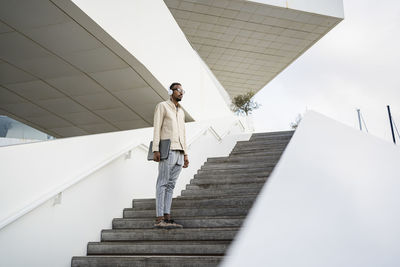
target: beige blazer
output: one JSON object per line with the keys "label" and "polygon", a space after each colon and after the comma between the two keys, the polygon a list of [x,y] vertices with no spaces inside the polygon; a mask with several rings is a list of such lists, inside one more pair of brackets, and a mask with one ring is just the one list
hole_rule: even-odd
{"label": "beige blazer", "polygon": [[187,154],[186,140],[185,125],[185,115],[183,110],[179,104],[177,109],[175,105],[171,100],[166,100],[168,101],[161,102],[156,106],[154,114],[154,122],[153,145],[153,152],[159,151],[159,143],[161,139],[171,139],[171,150],[183,150],[185,155]]}

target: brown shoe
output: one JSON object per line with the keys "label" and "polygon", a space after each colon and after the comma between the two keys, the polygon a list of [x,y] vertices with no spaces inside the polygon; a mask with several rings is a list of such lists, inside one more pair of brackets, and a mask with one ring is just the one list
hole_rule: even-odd
{"label": "brown shoe", "polygon": [[165,219],[164,222],[168,225],[170,226],[167,228],[178,228],[180,229],[184,227],[182,225],[175,222],[173,222],[175,221],[171,219],[169,220]]}

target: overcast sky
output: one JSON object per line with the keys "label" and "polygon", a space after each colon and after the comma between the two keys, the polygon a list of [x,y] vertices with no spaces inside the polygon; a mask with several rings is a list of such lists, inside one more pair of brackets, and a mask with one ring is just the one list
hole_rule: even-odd
{"label": "overcast sky", "polygon": [[345,19],[286,69],[264,88],[256,94],[255,100],[262,105],[253,115],[256,131],[284,130],[290,129],[290,125],[299,113],[304,114],[307,109],[311,109],[358,129],[358,122],[356,109],[360,108],[370,134],[391,141],[391,134],[386,105],[391,105],[392,115],[400,131],[400,0],[344,0]]}

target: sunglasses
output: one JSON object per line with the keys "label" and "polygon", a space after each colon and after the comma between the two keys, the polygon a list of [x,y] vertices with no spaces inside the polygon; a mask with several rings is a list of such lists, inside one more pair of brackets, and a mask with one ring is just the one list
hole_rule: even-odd
{"label": "sunglasses", "polygon": [[184,90],[180,88],[175,88],[171,90],[176,90],[181,93],[184,94],[185,94],[185,90]]}

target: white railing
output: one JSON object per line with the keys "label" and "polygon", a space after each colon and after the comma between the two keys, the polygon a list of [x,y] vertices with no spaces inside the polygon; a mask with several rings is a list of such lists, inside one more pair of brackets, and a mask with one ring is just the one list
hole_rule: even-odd
{"label": "white railing", "polygon": [[[131,152],[133,149],[138,148],[148,151],[149,146],[143,143],[138,145],[137,142],[127,146],[123,149],[106,158],[74,178],[65,183],[50,190],[37,199],[15,213],[4,219],[0,223],[0,229],[15,221],[29,212],[40,206],[50,199],[55,198],[55,204],[59,203],[61,199],[63,191],[78,183],[84,179],[102,168],[123,155],[126,154],[126,158],[130,158]],[[207,131],[211,132],[214,137],[219,141],[220,141],[231,132],[232,128],[236,126],[240,126],[241,130],[245,131],[246,128],[243,124],[241,120],[238,120],[230,126],[227,131],[222,134],[220,134],[215,130],[213,126],[209,125],[201,130],[196,134],[193,137],[188,144],[188,148],[199,139],[199,138],[207,133]]]}

